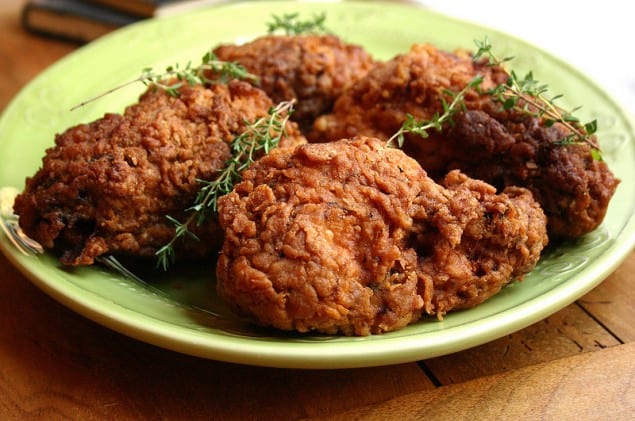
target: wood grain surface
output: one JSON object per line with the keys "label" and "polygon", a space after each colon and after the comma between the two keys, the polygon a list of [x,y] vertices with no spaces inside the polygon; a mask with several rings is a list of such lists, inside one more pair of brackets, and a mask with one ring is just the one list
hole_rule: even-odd
{"label": "wood grain surface", "polygon": [[633,367],[634,343],[623,345],[530,366],[491,376],[482,377],[457,385],[440,387],[434,390],[405,395],[386,402],[353,410],[341,414],[320,418],[331,420],[383,420],[387,419],[462,420],[493,419],[527,420],[604,419],[610,420],[633,419],[635,404],[635,374]]}
{"label": "wood grain surface", "polygon": [[[344,370],[296,370],[250,367],[200,359],[158,348],[113,332],[70,311],[41,292],[0,255],[0,420],[205,419],[335,419],[339,420],[434,419],[635,419],[634,306],[635,252],[598,287],[573,304],[542,321],[510,335],[466,351],[414,363],[384,367]],[[0,1],[0,110],[4,109],[21,87],[49,65],[78,47],[23,32],[19,24],[20,0]]]}

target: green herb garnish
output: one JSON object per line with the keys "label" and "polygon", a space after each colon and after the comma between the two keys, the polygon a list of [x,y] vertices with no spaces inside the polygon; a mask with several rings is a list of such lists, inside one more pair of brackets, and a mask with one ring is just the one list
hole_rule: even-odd
{"label": "green herb garnish", "polygon": [[308,20],[300,20],[299,13],[291,13],[289,14],[283,14],[282,16],[272,15],[273,22],[267,22],[267,30],[268,34],[274,34],[278,32],[282,32],[286,35],[313,34],[321,34],[329,32],[324,25],[326,18],[326,14],[322,13],[314,16]]}
{"label": "green herb garnish", "polygon": [[474,60],[486,59],[489,66],[498,66],[507,74],[507,81],[485,92],[493,96],[495,100],[501,103],[504,110],[516,109],[543,120],[545,126],[550,127],[557,123],[561,124],[569,130],[570,134],[556,143],[564,145],[585,143],[590,146],[593,159],[601,160],[600,148],[593,136],[597,130],[597,120],[582,124],[579,119],[572,114],[581,107],[568,111],[555,104],[556,100],[563,96],[559,95],[547,97],[548,86],[534,79],[532,71],[528,72],[524,77],[519,77],[516,72],[507,68],[505,64],[514,58],[510,57],[500,58],[492,51],[492,46],[487,36],[483,41],[475,40],[477,50],[474,56]]}
{"label": "green herb garnish", "polygon": [[179,90],[183,85],[187,84],[191,86],[198,84],[227,83],[230,79],[237,79],[257,81],[257,77],[251,74],[241,65],[237,63],[218,60],[214,53],[210,50],[203,56],[200,65],[194,66],[190,61],[183,67],[178,65],[168,66],[163,72],[156,72],[150,67],[144,68],[140,76],[134,79],[114,87],[94,97],[84,101],[70,109],[73,110],[135,83],[142,83],[147,86],[153,86],[157,89],[162,89],[170,95],[175,97],[179,95]]}
{"label": "green herb garnish", "polygon": [[444,97],[440,97],[443,109],[443,113],[435,113],[432,119],[419,121],[414,118],[411,114],[406,114],[406,119],[399,130],[388,139],[387,145],[391,147],[396,140],[399,149],[403,146],[405,139],[405,133],[411,133],[416,134],[426,139],[429,135],[428,131],[434,129],[440,132],[446,123],[453,124],[452,117],[460,110],[464,110],[465,106],[463,99],[466,93],[471,89],[477,89],[482,82],[483,76],[477,75],[460,91],[456,93],[447,89],[442,92],[452,100],[449,103]]}
{"label": "green herb garnish", "polygon": [[216,178],[210,181],[204,180],[198,180],[202,186],[197,195],[193,205],[185,210],[193,212],[183,223],[168,215],[168,219],[175,227],[175,234],[171,240],[159,249],[156,253],[158,260],[156,265],[166,270],[175,260],[174,244],[185,237],[197,239],[190,229],[193,224],[201,225],[211,216],[217,214],[218,198],[232,191],[234,185],[241,180],[241,173],[251,165],[261,153],[267,154],[270,150],[278,146],[281,139],[286,136],[286,125],[293,108],[293,101],[285,101],[269,109],[268,115],[248,124],[245,130],[238,136],[233,139],[230,145],[232,156],[228,159]]}

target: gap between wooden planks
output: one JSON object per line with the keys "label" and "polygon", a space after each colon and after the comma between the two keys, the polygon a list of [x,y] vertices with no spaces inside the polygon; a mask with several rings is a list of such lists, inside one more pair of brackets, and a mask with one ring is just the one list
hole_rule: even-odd
{"label": "gap between wooden planks", "polygon": [[476,379],[468,382],[405,395],[379,404],[371,405],[320,419],[325,420],[408,420],[412,419],[441,420],[504,419],[525,420],[533,419],[551,420],[574,419],[632,419],[635,409],[635,343],[627,343],[592,352]]}

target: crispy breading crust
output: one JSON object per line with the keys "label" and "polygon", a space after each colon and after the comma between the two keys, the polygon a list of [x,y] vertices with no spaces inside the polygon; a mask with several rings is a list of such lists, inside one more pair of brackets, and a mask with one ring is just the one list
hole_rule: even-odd
{"label": "crispy breading crust", "polygon": [[[92,264],[96,256],[107,254],[153,257],[158,248],[170,240],[174,234],[174,227],[166,215],[182,221],[200,186],[197,179],[213,180],[230,155],[228,143],[245,129],[245,122],[267,115],[272,103],[263,92],[244,82],[232,81],[228,85],[216,84],[209,87],[185,85],[177,98],[150,87],[140,98],[139,102],[128,107],[122,115],[108,114],[92,123],[75,126],[56,136],[55,146],[47,150],[40,170],[27,180],[25,191],[17,197],[14,207],[24,231],[44,246],[61,254],[61,261],[68,265]],[[203,241],[177,244],[177,253],[185,253],[192,257],[208,255],[218,250],[223,239],[215,220],[194,230]],[[305,141],[294,125],[288,125],[290,140],[285,141],[289,146]]]}
{"label": "crispy breading crust", "polygon": [[[597,228],[604,218],[610,200],[619,182],[613,175],[605,162],[594,160],[589,145],[562,145],[557,143],[568,134],[567,129],[557,124],[548,128],[537,118],[515,110],[503,111],[501,105],[493,100],[492,96],[472,90],[467,93],[464,100],[467,112],[461,112],[453,117],[453,123],[440,132],[432,130],[428,138],[423,139],[415,135],[407,135],[404,150],[418,160],[431,177],[440,181],[451,169],[459,169],[471,177],[483,180],[499,189],[509,186],[522,186],[530,189],[542,206],[549,220],[549,233],[551,238],[580,236]],[[441,101],[444,90],[459,92],[478,74],[483,75],[482,92],[506,81],[507,75],[498,67],[490,67],[481,62],[475,62],[467,52],[448,53],[430,45],[414,45],[410,51],[384,63],[379,63],[362,79],[353,85],[336,101],[333,112],[318,118],[308,138],[312,141],[331,141],[359,134],[387,139],[398,131],[409,113],[419,120],[431,120],[435,114],[443,112]]]}
{"label": "crispy breading crust", "polygon": [[415,234],[412,238],[412,245],[418,252],[417,272],[420,280],[425,286],[426,312],[441,317],[449,311],[474,307],[498,293],[502,287],[513,280],[520,280],[533,269],[548,241],[545,215],[528,189],[508,186],[500,195],[490,184],[472,179],[455,169],[441,181],[442,188],[431,187],[426,189],[426,193],[418,196],[414,204]]}
{"label": "crispy breading crust", "polygon": [[252,318],[263,325],[289,330],[365,335],[399,329],[420,318],[424,312],[441,316],[449,310],[474,305],[488,298],[515,277],[520,277],[534,267],[547,240],[545,216],[526,189],[515,189],[506,194],[496,195],[493,187],[456,173],[449,176],[446,188],[433,182],[413,159],[375,139],[360,137],[331,143],[303,145],[295,149],[279,149],[262,158],[243,174],[243,181],[219,201],[219,220],[225,234],[225,242],[217,264],[217,292],[235,312]]}
{"label": "crispy breading crust", "polygon": [[245,66],[247,70],[259,77],[259,86],[276,102],[295,99],[297,103],[292,118],[303,127],[309,127],[317,116],[330,111],[335,100],[347,86],[361,78],[371,67],[374,59],[360,46],[342,42],[338,37],[331,35],[303,35],[293,36],[271,35],[261,37],[242,45],[223,45],[216,48],[214,52],[220,60],[237,62]]}

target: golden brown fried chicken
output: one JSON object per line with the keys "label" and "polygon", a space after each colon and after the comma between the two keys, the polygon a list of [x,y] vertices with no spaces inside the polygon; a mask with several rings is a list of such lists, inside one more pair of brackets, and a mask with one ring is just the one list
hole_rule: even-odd
{"label": "golden brown fried chicken", "polygon": [[527,189],[510,186],[497,196],[495,189],[487,183],[470,178],[454,169],[440,182],[444,188],[433,186],[429,180],[425,193],[418,196],[414,203],[413,217],[415,221],[411,245],[418,253],[418,276],[423,285],[427,313],[441,317],[449,311],[474,307],[499,292],[504,285],[515,279],[522,279],[536,264],[543,249],[547,244],[546,219],[543,211]]}
{"label": "golden brown fried chicken", "polygon": [[365,335],[398,329],[420,318],[422,313],[442,315],[451,309],[468,307],[486,299],[515,277],[520,277],[533,268],[546,241],[546,225],[544,214],[526,189],[515,189],[497,196],[492,187],[456,173],[449,175],[446,188],[433,182],[416,162],[398,149],[388,148],[378,139],[359,137],[354,139],[275,150],[252,165],[232,192],[219,200],[219,221],[225,233],[225,242],[217,264],[217,292],[235,312],[252,318],[260,324],[286,330]]}
{"label": "golden brown fried chicken", "polygon": [[358,139],[353,141],[301,146],[294,150],[276,150],[259,160],[243,174],[243,180],[233,191],[219,201],[219,220],[225,231],[226,239],[217,267],[217,291],[235,311],[254,317],[261,324],[289,330],[365,335],[369,333],[395,329],[419,318],[424,303],[419,294],[415,269],[416,253],[404,247],[412,224],[409,209],[419,192],[419,182],[425,175],[418,164],[398,150],[383,147],[379,141]]}
{"label": "golden brown fried chicken", "polygon": [[214,52],[220,60],[240,63],[250,72],[259,77],[259,85],[275,102],[296,99],[296,110],[291,117],[303,127],[309,127],[317,116],[330,111],[333,103],[348,85],[358,80],[371,68],[373,61],[370,55],[360,46],[345,43],[335,36],[329,35],[301,35],[291,36],[272,35],[261,37],[242,45],[225,45],[217,47]]}
{"label": "golden brown fried chicken", "polygon": [[[92,264],[95,258],[106,253],[118,255],[151,256],[174,235],[174,225],[166,218],[167,214],[179,220],[185,220],[185,208],[192,204],[200,187],[198,179],[212,180],[230,156],[229,143],[244,130],[246,122],[267,115],[272,103],[265,93],[244,82],[233,81],[226,85],[181,87],[179,97],[168,95],[164,90],[151,88],[141,96],[139,102],[128,107],[123,114],[108,114],[92,123],[75,126],[56,136],[55,146],[47,150],[42,167],[34,176],[27,179],[25,191],[15,199],[15,211],[20,217],[20,224],[26,233],[45,247],[61,254],[61,261],[68,265]],[[185,243],[191,246],[186,250],[177,245],[177,254],[186,251],[189,256],[208,255],[218,250],[223,238],[215,221],[194,230],[204,241]],[[289,125],[287,145],[294,145],[305,140],[294,125]]]}
{"label": "golden brown fried chicken", "polygon": [[[610,200],[619,182],[610,171],[605,162],[594,159],[589,145],[563,145],[558,142],[570,133],[560,125],[546,127],[538,118],[516,110],[503,111],[501,105],[490,95],[472,90],[467,93],[464,100],[467,111],[454,116],[454,126],[447,126],[442,132],[430,131],[430,137],[423,139],[415,135],[407,135],[405,151],[418,160],[431,177],[440,181],[451,169],[459,169],[471,177],[483,180],[499,189],[515,185],[530,189],[547,214],[550,237],[576,237],[593,230],[602,222]],[[365,77],[354,84],[336,101],[333,112],[317,119],[309,139],[313,141],[329,141],[360,134],[386,139],[398,131],[409,113],[419,120],[431,120],[436,113],[443,113],[441,100],[445,89],[458,94],[478,73],[484,78],[480,89],[484,92],[506,81],[507,75],[498,67],[490,67],[481,62],[476,62],[465,52],[449,53],[428,45],[414,45],[410,51],[387,62],[377,64]]]}

